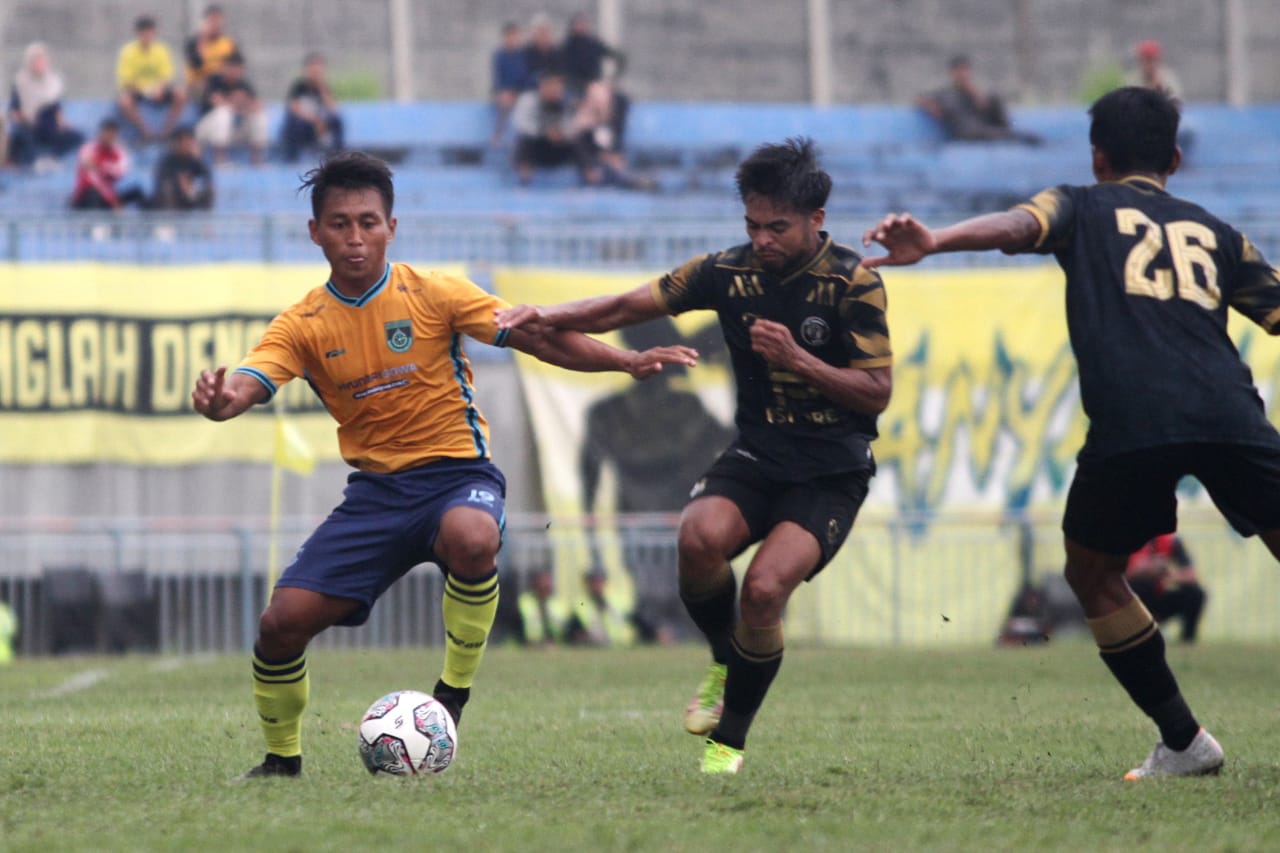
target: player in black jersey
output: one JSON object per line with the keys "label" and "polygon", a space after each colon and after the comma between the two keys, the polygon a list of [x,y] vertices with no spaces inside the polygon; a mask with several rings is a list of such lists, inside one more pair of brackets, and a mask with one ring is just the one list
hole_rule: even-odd
{"label": "player in black jersey", "polygon": [[1256,534],[1280,558],[1280,436],[1268,421],[1250,373],[1227,334],[1227,307],[1233,307],[1272,334],[1280,333],[1280,276],[1245,237],[1195,204],[1168,195],[1164,186],[1181,161],[1175,141],[1180,116],[1176,105],[1160,92],[1129,86],[1104,95],[1090,108],[1094,186],[1049,188],[1011,211],[980,216],[934,231],[905,214],[890,215],[864,235],[864,243],[881,242],[889,254],[864,261],[867,266],[912,264],[936,252],[975,250],[1053,253],[1065,272],[1068,328],[1077,362],[1083,406],[1091,422],[1065,508],[1066,576],[1082,605],[1104,661],[1138,707],[1156,722],[1162,739],[1142,765],[1126,774],[1126,779],[1218,773],[1224,751],[1193,716],[1166,661],[1164,641],[1155,622],[1124,580],[1127,556],[1149,539],[1176,529],[1176,485],[1181,476],[1195,475],[1231,524],[1243,535]]}
{"label": "player in black jersey", "polygon": [[[691,616],[710,642],[713,662],[685,717],[686,730],[706,737],[701,769],[708,773],[737,773],[749,726],[779,668],[783,651],[782,612],[793,590],[823,568],[843,542],[864,499],[875,467],[869,444],[876,436],[876,418],[890,400],[892,359],[885,317],[885,294],[879,275],[861,266],[858,252],[835,243],[822,228],[832,179],[819,166],[812,141],[795,139],[761,147],[738,166],[737,186],[744,205],[749,243],[690,261],[669,274],[629,292],[540,308],[521,306],[499,314],[499,326],[510,328],[537,317],[557,328],[601,332],[692,309],[716,310],[730,353],[737,386],[736,439],[692,489],[678,535],[680,594]],[[735,608],[736,580],[729,561],[755,542],[761,543],[743,577],[740,605]]]}

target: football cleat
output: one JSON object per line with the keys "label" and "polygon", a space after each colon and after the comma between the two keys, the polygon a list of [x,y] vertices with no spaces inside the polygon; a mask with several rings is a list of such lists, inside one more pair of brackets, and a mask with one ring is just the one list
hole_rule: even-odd
{"label": "football cleat", "polygon": [[723,700],[727,668],[726,664],[712,663],[709,667],[701,685],[685,710],[684,723],[687,732],[700,736],[707,736],[719,722],[723,709]]}
{"label": "football cleat", "polygon": [[1143,764],[1125,774],[1125,780],[1132,781],[1151,778],[1217,775],[1224,764],[1224,751],[1215,739],[1204,728],[1200,728],[1196,736],[1186,749],[1179,751],[1170,749],[1162,742],[1158,742]]}
{"label": "football cleat", "polygon": [[705,746],[701,766],[702,773],[712,775],[730,775],[737,774],[743,765],[744,755],[743,750],[736,749],[708,738],[705,741]]}
{"label": "football cleat", "polygon": [[301,775],[302,765],[302,756],[283,757],[272,753],[267,753],[262,763],[237,777],[235,781],[245,781],[250,779],[270,777],[297,777]]}
{"label": "football cleat", "polygon": [[452,718],[456,728],[460,723],[460,718],[462,714],[463,708],[469,699],[470,693],[470,688],[457,688],[449,686],[442,680],[438,680],[432,692],[432,696],[443,705]]}

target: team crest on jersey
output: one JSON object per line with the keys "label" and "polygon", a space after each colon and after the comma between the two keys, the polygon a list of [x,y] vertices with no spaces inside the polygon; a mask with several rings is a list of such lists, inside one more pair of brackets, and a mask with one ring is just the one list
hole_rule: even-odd
{"label": "team crest on jersey", "polygon": [[387,322],[384,326],[386,341],[389,348],[396,353],[404,353],[412,347],[413,341],[413,333],[411,321],[405,320]]}
{"label": "team crest on jersey", "polygon": [[804,320],[801,326],[801,336],[806,344],[817,347],[826,344],[830,338],[830,328],[824,320],[818,317],[810,316]]}

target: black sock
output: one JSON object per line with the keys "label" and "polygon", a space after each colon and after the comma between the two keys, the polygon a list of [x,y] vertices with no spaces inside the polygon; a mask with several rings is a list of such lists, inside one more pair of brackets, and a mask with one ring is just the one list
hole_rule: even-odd
{"label": "black sock", "polygon": [[718,725],[709,736],[713,740],[737,749],[744,749],[748,731],[782,662],[783,652],[781,648],[766,657],[759,657],[743,651],[735,638],[731,643],[724,699],[724,708]]}
{"label": "black sock", "polygon": [[1175,678],[1167,663],[1163,637],[1157,629],[1150,637],[1138,644],[1121,652],[1106,652],[1099,654],[1114,676],[1129,694],[1134,703],[1156,723],[1166,746],[1175,750],[1184,750],[1195,737],[1200,726],[1181,694]]}
{"label": "black sock", "polygon": [[438,680],[431,694],[444,706],[454,720],[455,726],[459,724],[463,709],[469,698],[471,688],[458,688],[447,685],[443,680]]}
{"label": "black sock", "polygon": [[690,601],[682,592],[681,599],[693,622],[702,632],[709,642],[714,662],[723,664],[728,663],[730,658],[730,640],[736,618],[736,579],[732,572],[728,572],[726,585],[708,597]]}

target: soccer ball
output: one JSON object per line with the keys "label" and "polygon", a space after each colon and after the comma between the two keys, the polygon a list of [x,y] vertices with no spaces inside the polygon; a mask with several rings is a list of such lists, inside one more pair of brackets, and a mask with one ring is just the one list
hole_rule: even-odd
{"label": "soccer ball", "polygon": [[457,753],[457,733],[455,723],[443,704],[430,695],[418,691],[406,690],[391,693],[378,699],[365,713],[359,727],[359,753],[370,774],[388,774],[402,776],[417,776],[439,774],[448,769]]}

